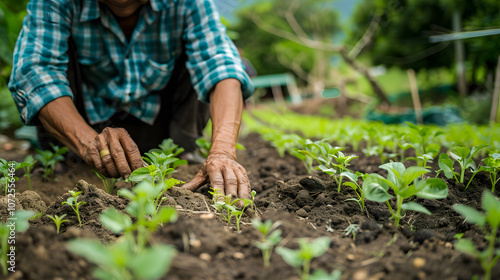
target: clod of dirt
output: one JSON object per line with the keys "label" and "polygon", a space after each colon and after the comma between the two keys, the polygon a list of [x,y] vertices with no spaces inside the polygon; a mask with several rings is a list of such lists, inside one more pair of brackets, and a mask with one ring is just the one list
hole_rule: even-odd
{"label": "clod of dirt", "polygon": [[326,190],[326,186],[324,182],[320,179],[312,176],[307,176],[309,177],[302,178],[299,182],[299,184],[305,188],[311,194],[323,192]]}
{"label": "clod of dirt", "polygon": [[[2,217],[8,213],[8,208],[9,201],[12,205],[12,198],[7,196],[5,196],[0,198],[0,213],[2,213]],[[21,210],[23,209],[17,197],[15,199],[14,197],[15,206],[15,210]]]}
{"label": "clod of dirt", "polygon": [[46,204],[44,203],[42,199],[36,192],[27,190],[19,195],[18,196],[19,200],[24,210],[30,210],[36,212],[34,213],[46,212],[47,208]]}

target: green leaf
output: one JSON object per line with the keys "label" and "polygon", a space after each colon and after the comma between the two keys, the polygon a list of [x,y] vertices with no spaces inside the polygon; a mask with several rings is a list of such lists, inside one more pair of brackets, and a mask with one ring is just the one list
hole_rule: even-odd
{"label": "green leaf", "polygon": [[439,156],[438,164],[439,166],[443,171],[445,175],[448,179],[450,179],[454,177],[454,171],[453,164],[454,166],[453,160],[449,158],[448,154],[444,153],[441,153]]}
{"label": "green leaf", "polygon": [[312,241],[309,245],[310,247],[311,245],[313,257],[317,257],[322,255],[328,250],[330,243],[330,238],[328,237],[321,237]]}
{"label": "green leaf", "polygon": [[343,172],[339,175],[344,176],[350,180],[355,183],[357,183],[358,177],[359,176],[351,172]]}
{"label": "green leaf", "polygon": [[118,196],[121,196],[129,199],[132,200],[136,197],[136,194],[135,194],[131,191],[127,189],[119,189],[117,192]]}
{"label": "green leaf", "polygon": [[402,183],[400,187],[403,188],[409,185],[417,178],[424,174],[428,173],[430,171],[427,169],[422,167],[412,166],[402,172],[402,176],[401,174]]}
{"label": "green leaf", "polygon": [[486,212],[486,219],[492,228],[497,228],[500,224],[500,201],[492,194],[488,191],[484,191],[482,199],[482,205]]}
{"label": "green leaf", "polygon": [[484,214],[468,206],[459,204],[456,204],[452,206],[454,210],[466,218],[467,222],[474,224],[476,224],[482,227],[484,226],[486,221],[485,216]]}
{"label": "green leaf", "polygon": [[355,184],[351,182],[347,182],[343,183],[343,185],[351,187],[353,190],[357,190],[358,188],[359,187]]}
{"label": "green leaf", "polygon": [[173,246],[165,245],[161,244],[152,248],[148,248],[143,254],[138,257],[132,262],[130,267],[134,273],[135,277],[142,279],[159,279],[167,272],[176,253],[176,252]]}
{"label": "green leaf", "polygon": [[467,253],[471,255],[476,257],[476,258],[480,256],[480,254],[478,250],[475,247],[472,241],[468,239],[459,239],[455,245],[455,249],[461,252]]}
{"label": "green leaf", "polygon": [[111,208],[103,212],[99,215],[99,219],[103,225],[114,233],[117,234],[127,230],[128,229],[132,226],[132,222],[129,216],[126,215],[117,211],[114,207],[111,207]]}
{"label": "green leaf", "polygon": [[15,231],[21,232],[26,230],[29,228],[29,224],[28,219],[36,215],[36,213],[32,211],[21,210],[17,210],[14,214],[13,218],[16,218],[15,223]]}
{"label": "green leaf", "polygon": [[363,183],[362,188],[365,195],[366,199],[377,202],[384,202],[394,197],[387,192],[390,186],[390,182],[389,182],[384,178],[377,174],[369,174]]}
{"label": "green leaf", "polygon": [[313,272],[313,273],[309,278],[309,280],[338,280],[340,279],[342,274],[340,270],[335,270],[330,274],[329,274],[325,271],[321,269],[318,269]]}
{"label": "green leaf", "polygon": [[404,203],[401,205],[401,209],[406,210],[410,210],[419,212],[424,213],[428,215],[431,215],[431,212],[423,206],[415,202],[407,202],[409,203]]}
{"label": "green leaf", "polygon": [[466,159],[470,151],[471,150],[467,147],[462,147],[458,146],[454,149],[456,149],[457,155],[463,159]]}
{"label": "green leaf", "polygon": [[419,197],[429,199],[443,199],[447,197],[448,193],[448,188],[446,184],[443,180],[436,178],[432,178],[424,181],[418,181],[417,186],[418,192],[415,194]]}
{"label": "green leaf", "polygon": [[329,168],[324,165],[321,165],[317,167],[319,168],[319,169],[325,173],[331,176],[335,175],[338,172],[332,168]]}
{"label": "green leaf", "polygon": [[302,264],[303,259],[300,255],[300,252],[292,250],[288,248],[283,247],[280,247],[276,248],[276,253],[281,256],[286,263],[294,267],[300,267]]}
{"label": "green leaf", "polygon": [[81,256],[94,263],[103,266],[113,265],[113,260],[112,256],[108,250],[102,245],[100,241],[96,240],[76,239],[78,240],[71,240],[67,245],[67,249],[71,252],[77,255]]}

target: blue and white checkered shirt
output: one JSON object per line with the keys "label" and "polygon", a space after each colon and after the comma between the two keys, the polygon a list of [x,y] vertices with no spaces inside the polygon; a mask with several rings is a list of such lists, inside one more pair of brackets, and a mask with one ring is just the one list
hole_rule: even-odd
{"label": "blue and white checkered shirt", "polygon": [[82,70],[84,101],[88,120],[92,124],[105,121],[111,117],[119,107],[147,123],[152,124],[160,109],[159,96],[150,93],[164,88],[170,79],[176,59],[185,51],[188,58],[186,64],[191,80],[200,100],[207,102],[209,94],[216,84],[223,79],[232,78],[238,79],[241,83],[244,99],[253,93],[253,86],[245,71],[235,47],[225,33],[225,28],[220,19],[212,0],[152,0],[141,9],[136,27],[129,42],[126,38],[111,12],[96,0],[31,0],[27,8],[28,12],[16,45],[14,56],[14,63],[9,86],[20,112],[22,120],[27,124],[31,124],[33,119],[42,107],[57,98],[64,96],[74,97],[65,74],[69,60],[67,53],[69,36],[75,41],[78,60]]}

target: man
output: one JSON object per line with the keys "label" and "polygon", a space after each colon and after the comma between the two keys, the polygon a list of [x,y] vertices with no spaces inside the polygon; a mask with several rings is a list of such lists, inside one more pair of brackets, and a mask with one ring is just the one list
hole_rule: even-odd
{"label": "man", "polygon": [[20,112],[22,120],[27,124],[41,124],[45,130],[100,172],[111,177],[127,177],[133,170],[142,166],[141,153],[158,144],[161,139],[171,136],[179,145],[191,148],[208,118],[208,106],[198,100],[208,103],[213,126],[212,147],[209,156],[193,180],[183,186],[193,191],[209,180],[213,187],[234,197],[250,197],[250,185],[244,168],[236,162],[235,148],[241,119],[243,100],[251,95],[254,88],[245,72],[236,49],[228,37],[211,0],[31,0],[27,8],[28,12],[15,49],[13,69],[9,86]]}

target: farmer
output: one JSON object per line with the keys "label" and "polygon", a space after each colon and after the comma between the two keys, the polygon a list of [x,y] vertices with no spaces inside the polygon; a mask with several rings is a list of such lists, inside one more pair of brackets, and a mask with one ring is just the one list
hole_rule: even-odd
{"label": "farmer", "polygon": [[47,134],[54,137],[73,151],[88,164],[109,177],[127,177],[133,170],[142,166],[141,154],[156,146],[165,138],[171,138],[188,152],[195,151],[195,139],[199,137],[210,116],[212,120],[212,146],[208,158],[192,181],[183,186],[192,191],[209,181],[213,187],[234,197],[250,197],[250,186],[245,169],[236,162],[235,147],[238,135],[244,99],[252,94],[253,86],[243,67],[236,48],[228,38],[212,0],[31,0],[27,8],[28,12],[15,48],[14,61],[9,87],[25,125],[40,125],[39,136],[41,143],[47,142]]}

